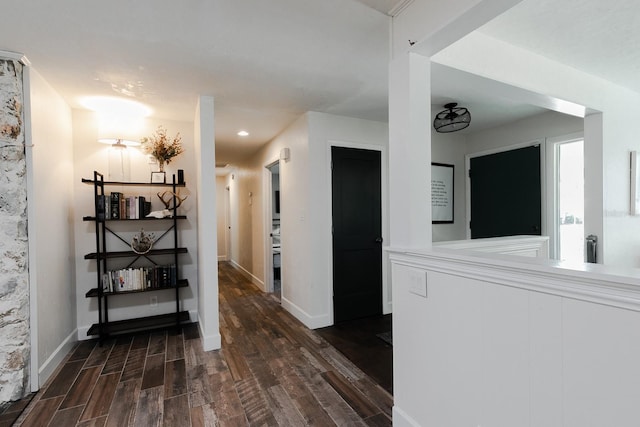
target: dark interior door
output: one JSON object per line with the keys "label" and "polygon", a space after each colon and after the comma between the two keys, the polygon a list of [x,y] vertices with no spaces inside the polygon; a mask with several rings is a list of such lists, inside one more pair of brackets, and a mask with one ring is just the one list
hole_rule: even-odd
{"label": "dark interior door", "polygon": [[334,322],[340,322],[353,319],[382,314],[382,253],[381,222],[381,152],[348,148],[332,147],[332,206],[333,228],[333,276]]}
{"label": "dark interior door", "polygon": [[540,146],[538,145],[472,158],[470,162],[471,202],[471,238],[480,238],[519,235],[541,235],[541,195]]}

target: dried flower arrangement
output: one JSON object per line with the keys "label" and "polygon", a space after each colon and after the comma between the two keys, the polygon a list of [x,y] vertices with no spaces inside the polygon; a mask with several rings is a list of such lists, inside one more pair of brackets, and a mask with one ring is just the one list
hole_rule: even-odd
{"label": "dried flower arrangement", "polygon": [[161,173],[164,169],[164,163],[170,163],[172,158],[182,153],[184,149],[181,143],[180,133],[177,133],[175,137],[171,140],[167,135],[167,130],[160,125],[152,137],[145,137],[141,139],[142,148],[145,153],[153,156],[158,161]]}

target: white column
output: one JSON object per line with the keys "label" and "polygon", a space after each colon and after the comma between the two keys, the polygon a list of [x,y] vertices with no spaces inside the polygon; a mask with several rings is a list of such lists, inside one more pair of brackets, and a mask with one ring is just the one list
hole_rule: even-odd
{"label": "white column", "polygon": [[390,245],[394,247],[426,247],[431,245],[432,236],[431,223],[431,196],[430,179],[431,145],[430,127],[432,122],[430,103],[430,63],[429,58],[413,53],[397,54],[390,64],[389,99],[389,171],[390,193]]}
{"label": "white column", "polygon": [[221,338],[219,330],[218,278],[217,273],[217,234],[216,201],[215,152],[214,98],[209,96],[201,96],[198,101],[194,126],[194,144],[196,151],[197,178],[198,246],[198,307],[199,325],[205,351],[221,348]]}

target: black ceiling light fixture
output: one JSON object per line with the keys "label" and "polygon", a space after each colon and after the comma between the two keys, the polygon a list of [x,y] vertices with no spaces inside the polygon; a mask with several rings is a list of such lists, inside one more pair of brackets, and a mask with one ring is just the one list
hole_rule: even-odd
{"label": "black ceiling light fixture", "polygon": [[467,108],[461,107],[457,107],[458,103],[449,103],[444,105],[445,109],[437,114],[434,120],[433,125],[436,131],[440,133],[448,133],[458,131],[467,128],[471,121],[471,115]]}

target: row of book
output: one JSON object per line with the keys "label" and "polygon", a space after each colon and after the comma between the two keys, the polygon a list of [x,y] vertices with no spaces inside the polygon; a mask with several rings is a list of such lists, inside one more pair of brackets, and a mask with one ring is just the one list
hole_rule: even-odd
{"label": "row of book", "polygon": [[176,286],[177,282],[177,269],[175,264],[170,265],[136,268],[131,268],[109,271],[103,274],[102,286],[104,292],[113,292],[132,291]]}
{"label": "row of book", "polygon": [[98,195],[97,217],[99,220],[120,219],[138,219],[146,217],[151,211],[151,202],[147,201],[144,196],[126,196],[122,193],[112,191],[110,195]]}

